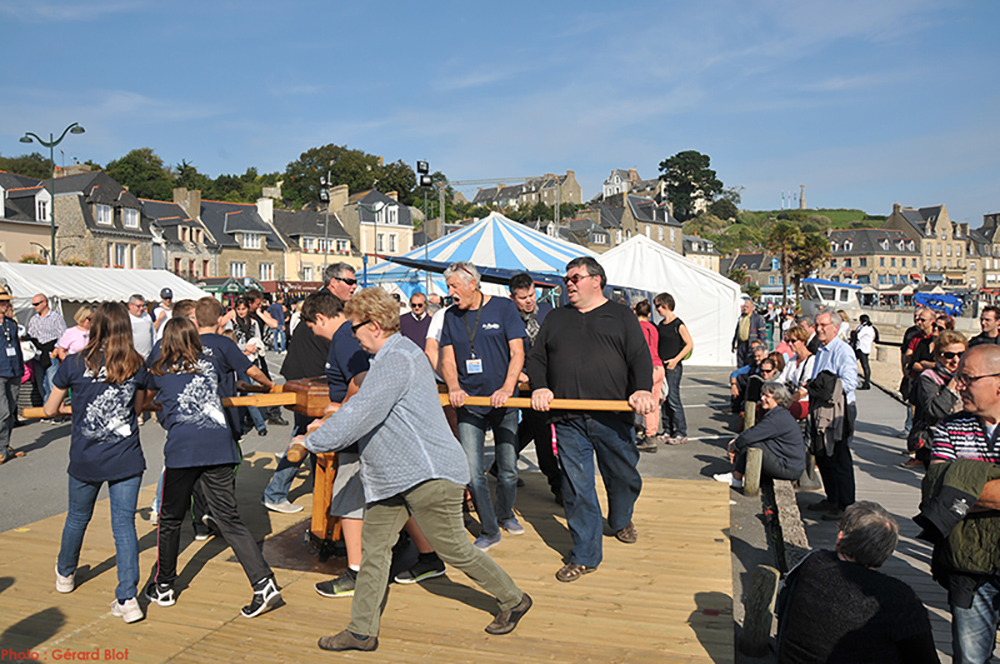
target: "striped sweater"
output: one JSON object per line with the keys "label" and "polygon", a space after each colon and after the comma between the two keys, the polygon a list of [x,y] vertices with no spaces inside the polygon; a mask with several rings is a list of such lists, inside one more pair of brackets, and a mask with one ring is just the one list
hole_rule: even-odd
{"label": "striped sweater", "polygon": [[958,459],[971,459],[1000,464],[1000,447],[997,440],[997,435],[1000,431],[1000,426],[995,430],[992,436],[988,435],[987,429],[979,417],[967,412],[961,412],[945,418],[936,426],[932,448],[932,460],[951,461]]}

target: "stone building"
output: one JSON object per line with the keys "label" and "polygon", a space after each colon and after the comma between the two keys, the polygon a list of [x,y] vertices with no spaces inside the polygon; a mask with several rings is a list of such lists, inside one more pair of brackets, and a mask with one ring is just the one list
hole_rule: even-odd
{"label": "stone building", "polygon": [[16,262],[26,255],[35,255],[47,260],[51,243],[51,228],[49,212],[51,203],[51,196],[45,183],[36,179],[0,171],[0,244],[0,261]]}
{"label": "stone building", "polygon": [[156,269],[165,269],[185,279],[193,281],[204,278],[218,276],[219,266],[217,260],[221,247],[212,234],[198,217],[189,216],[178,203],[140,199],[144,213],[152,222],[151,268]]}
{"label": "stone building", "polygon": [[[944,204],[936,206],[917,209],[894,204],[892,213],[881,228],[900,231],[915,242],[921,254],[924,279],[929,282],[949,286],[969,286],[969,249],[975,249],[975,243],[970,243],[968,224],[951,222]],[[978,268],[982,261],[975,261]]]}
{"label": "stone building", "polygon": [[850,282],[878,287],[921,282],[922,273],[920,248],[917,240],[909,237],[902,231],[883,228],[874,229],[831,230],[826,233],[832,257],[818,269],[818,277],[823,279]]}
{"label": "stone building", "polygon": [[643,234],[648,238],[678,253],[683,255],[683,225],[672,216],[670,204],[625,193],[619,193],[599,203],[593,203],[575,215],[579,218],[588,219],[608,232],[608,248],[619,245],[637,234]]}
{"label": "stone building", "polygon": [[304,281],[322,281],[324,269],[327,265],[340,262],[348,263],[359,270],[362,264],[361,256],[351,236],[343,227],[337,214],[324,211],[306,210],[292,211],[274,210],[274,225],[285,238],[290,260],[286,260],[286,278]]}

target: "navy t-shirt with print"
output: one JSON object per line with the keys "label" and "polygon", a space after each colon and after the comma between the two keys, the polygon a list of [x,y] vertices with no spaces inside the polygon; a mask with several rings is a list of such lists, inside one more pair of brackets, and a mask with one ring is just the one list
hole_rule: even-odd
{"label": "navy t-shirt with print", "polygon": [[329,397],[332,402],[338,403],[343,402],[347,395],[349,382],[354,376],[369,370],[370,355],[363,350],[351,331],[352,323],[348,321],[339,327],[333,336],[330,346],[326,364],[326,375],[328,383]]}
{"label": "navy t-shirt with print", "polygon": [[[231,397],[237,395],[236,383],[238,375],[245,374],[254,364],[239,348],[235,341],[222,335],[210,333],[200,335],[204,353],[215,364],[219,378],[219,396],[224,397]],[[235,406],[224,409],[235,439],[239,438],[241,433],[239,409]]]}
{"label": "navy t-shirt with print", "polygon": [[[460,387],[470,396],[489,396],[502,387],[506,377],[510,360],[509,340],[522,339],[526,336],[525,327],[513,302],[507,298],[491,297],[481,308],[477,329],[475,329],[478,310],[464,310],[457,307],[450,307],[445,314],[440,346],[453,346],[457,367]],[[482,361],[482,373],[469,373],[467,361],[472,356],[469,329],[474,333],[475,356]],[[469,407],[472,411],[485,414],[490,411],[490,407]]]}
{"label": "navy t-shirt with print", "polygon": [[69,474],[79,480],[87,482],[115,481],[141,474],[146,466],[140,443],[135,405],[137,390],[144,389],[146,371],[143,367],[131,377],[117,385],[106,382],[103,365],[96,377],[87,367],[82,354],[75,354],[67,357],[61,364],[52,382],[59,389],[72,390],[73,398]]}
{"label": "navy t-shirt with print", "polygon": [[233,437],[222,407],[218,391],[218,373],[215,365],[205,354],[199,357],[197,372],[167,373],[159,377],[150,370],[146,375],[145,388],[158,391],[156,398],[163,406],[163,411],[158,418],[168,434],[164,449],[164,463],[167,468],[185,468],[239,463],[240,459]]}

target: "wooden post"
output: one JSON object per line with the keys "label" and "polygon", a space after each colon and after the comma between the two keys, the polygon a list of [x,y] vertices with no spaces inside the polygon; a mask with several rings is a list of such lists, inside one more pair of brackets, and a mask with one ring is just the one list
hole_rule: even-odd
{"label": "wooden post", "polygon": [[746,452],[747,456],[744,479],[744,495],[749,496],[755,496],[759,492],[761,479],[762,449],[755,447],[749,447]]}
{"label": "wooden post", "polygon": [[770,635],[773,620],[780,574],[777,569],[759,564],[752,573],[746,598],[744,622],[738,646],[741,653],[750,657],[763,657],[769,653]]}

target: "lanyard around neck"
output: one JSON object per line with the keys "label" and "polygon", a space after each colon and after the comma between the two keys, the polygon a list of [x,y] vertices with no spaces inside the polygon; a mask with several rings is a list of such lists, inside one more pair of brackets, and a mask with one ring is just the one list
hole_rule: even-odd
{"label": "lanyard around neck", "polygon": [[477,312],[474,328],[470,330],[468,323],[468,311],[464,317],[462,318],[466,328],[470,343],[471,358],[476,358],[474,342],[475,337],[478,332],[481,314],[485,304],[485,294],[480,293],[481,297],[480,303]]}

